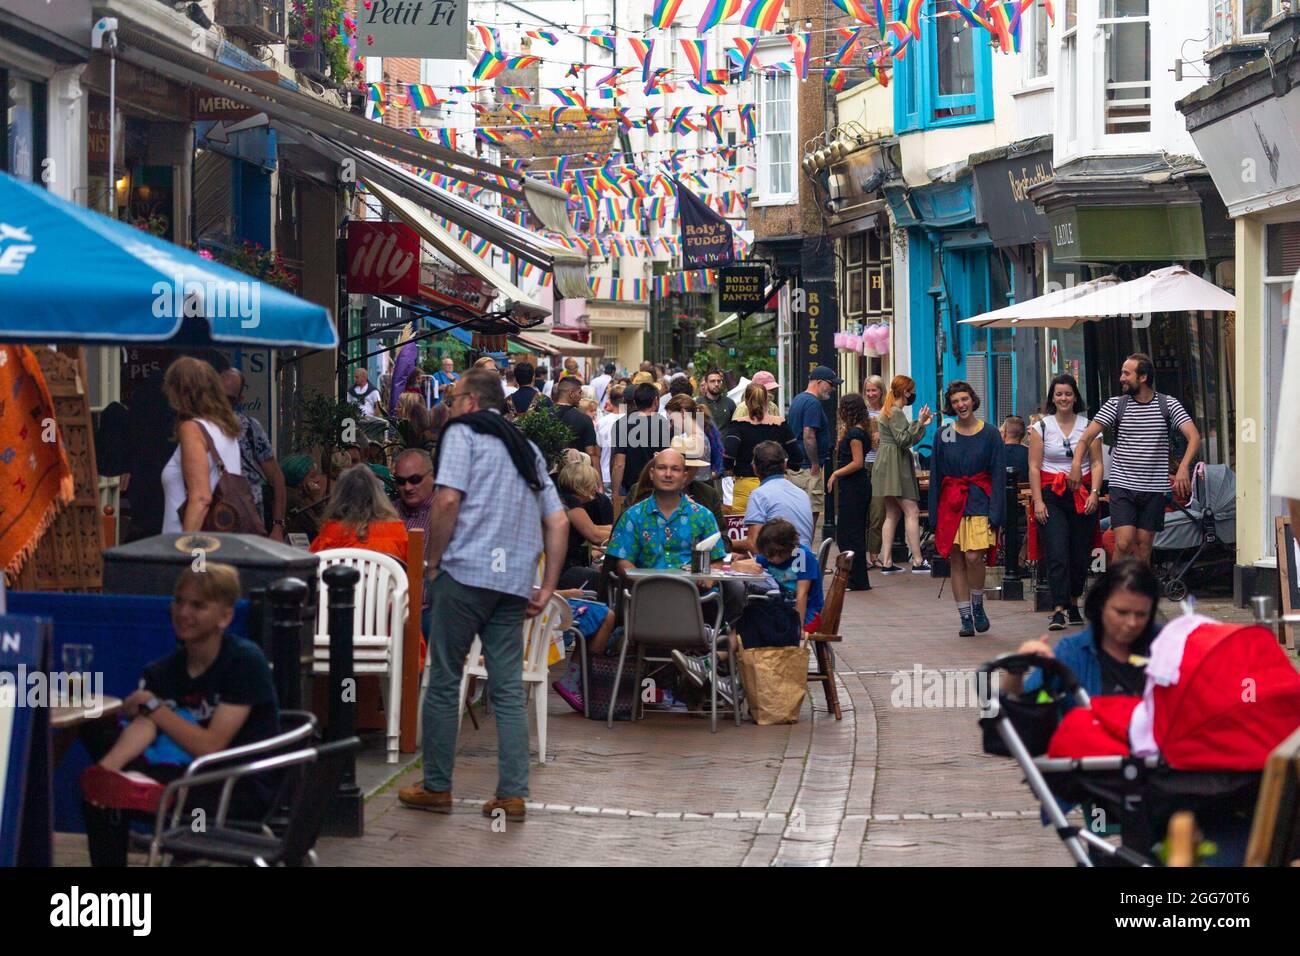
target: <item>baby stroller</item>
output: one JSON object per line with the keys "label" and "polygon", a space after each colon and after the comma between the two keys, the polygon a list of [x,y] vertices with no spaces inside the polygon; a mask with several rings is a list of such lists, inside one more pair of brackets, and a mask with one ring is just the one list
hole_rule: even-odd
{"label": "baby stroller", "polygon": [[1152,563],[1160,576],[1167,598],[1180,602],[1188,593],[1187,577],[1194,571],[1205,573],[1230,572],[1235,556],[1235,474],[1225,465],[1207,465],[1199,462],[1193,475],[1192,498],[1185,507],[1174,503],[1177,510],[1166,515],[1164,528],[1154,537]]}
{"label": "baby stroller", "polygon": [[[1221,624],[1189,614],[1167,626],[1153,644],[1144,697],[1089,696],[1067,666],[1054,659],[1022,654],[1004,655],[980,668],[991,688],[994,672],[1023,673],[1034,666],[1044,670],[1043,692],[992,699],[980,720],[985,752],[1014,757],[1041,806],[1045,823],[1052,825],[1078,866],[1158,864],[1155,848],[1175,811],[1193,811],[1205,834],[1220,843],[1219,863],[1240,863],[1262,771],[1269,752],[1300,725],[1300,678],[1268,628]],[[1118,823],[1121,843],[1115,847],[1091,827],[1098,822]],[[1071,825],[1065,813],[1074,804],[1085,805],[1084,826]],[[1060,704],[1070,698],[1076,707],[1060,718]],[[1252,693],[1243,695],[1243,679],[1249,678]]]}

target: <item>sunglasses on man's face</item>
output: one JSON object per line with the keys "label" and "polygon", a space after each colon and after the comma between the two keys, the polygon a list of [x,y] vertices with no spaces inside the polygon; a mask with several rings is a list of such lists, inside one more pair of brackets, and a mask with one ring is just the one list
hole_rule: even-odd
{"label": "sunglasses on man's face", "polygon": [[418,475],[404,477],[402,476],[394,476],[393,481],[396,486],[401,487],[408,484],[413,485],[418,485],[432,472]]}

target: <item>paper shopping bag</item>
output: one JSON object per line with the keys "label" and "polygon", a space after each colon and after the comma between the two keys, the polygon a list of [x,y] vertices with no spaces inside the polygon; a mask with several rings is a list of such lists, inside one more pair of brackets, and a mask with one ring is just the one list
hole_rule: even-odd
{"label": "paper shopping bag", "polygon": [[800,710],[806,694],[808,667],[808,648],[806,644],[792,647],[767,647],[738,650],[737,657],[750,715],[757,725],[766,725],[798,722]]}

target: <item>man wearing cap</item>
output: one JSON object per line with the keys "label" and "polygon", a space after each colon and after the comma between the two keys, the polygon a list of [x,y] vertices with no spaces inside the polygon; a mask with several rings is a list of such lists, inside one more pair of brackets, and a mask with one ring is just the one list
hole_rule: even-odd
{"label": "man wearing cap", "polygon": [[[833,434],[824,409],[823,403],[831,398],[835,388],[844,381],[829,367],[817,366],[809,375],[808,388],[792,400],[787,421],[803,454],[800,463],[790,462],[796,468],[789,475],[789,479],[807,493],[812,507],[814,534],[818,533],[824,508],[825,468],[829,461],[833,440]],[[815,550],[817,542],[803,542]]]}

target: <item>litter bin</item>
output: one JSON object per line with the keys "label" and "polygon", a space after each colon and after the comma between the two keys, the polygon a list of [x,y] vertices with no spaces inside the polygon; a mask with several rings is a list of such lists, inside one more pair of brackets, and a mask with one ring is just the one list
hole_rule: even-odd
{"label": "litter bin", "polygon": [[249,637],[261,645],[269,660],[274,660],[270,608],[265,589],[276,580],[288,576],[301,578],[308,586],[301,636],[300,659],[310,666],[317,605],[317,555],[260,536],[210,533],[180,534],[171,533],[154,536],[104,551],[104,594],[171,595],[179,572],[199,559],[228,564],[239,570],[244,596],[250,600]]}

